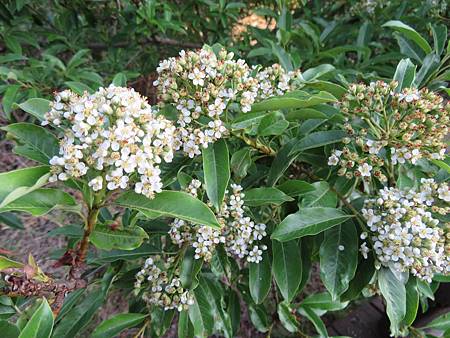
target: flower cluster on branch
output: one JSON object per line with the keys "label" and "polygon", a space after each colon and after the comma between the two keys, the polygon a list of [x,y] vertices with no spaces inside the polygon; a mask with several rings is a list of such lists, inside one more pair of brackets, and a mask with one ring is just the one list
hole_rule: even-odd
{"label": "flower cluster on branch", "polygon": [[[223,244],[227,253],[235,258],[244,259],[248,262],[259,263],[262,259],[263,250],[267,249],[266,245],[259,243],[266,235],[266,224],[256,224],[251,218],[246,216],[244,210],[244,196],[241,185],[231,184],[232,193],[227,191],[220,210],[215,214],[222,227],[221,229],[214,229],[210,227],[190,223],[176,218],[172,223],[169,233],[173,242],[181,247],[185,242],[195,248],[195,258],[210,261],[217,245]],[[196,197],[203,193],[200,180],[193,180],[187,188],[187,192]]]}
{"label": "flower cluster on branch", "polygon": [[444,104],[442,97],[425,89],[404,88],[401,92],[396,92],[397,82],[386,83],[378,80],[369,85],[359,84],[352,84],[340,103],[341,110],[347,120],[343,127],[348,135],[343,141],[344,147],[333,152],[329,158],[328,165],[340,167],[337,174],[348,178],[360,177],[369,182],[373,176],[382,182],[387,181],[391,164],[409,164],[416,165],[421,158],[432,159],[444,159],[446,148],[445,138],[449,131],[450,111],[450,104]]}
{"label": "flower cluster on branch", "polygon": [[[370,236],[377,259],[384,265],[402,272],[406,271],[430,283],[435,273],[450,274],[450,224],[444,220],[450,212],[450,192],[448,183],[437,183],[432,179],[422,179],[420,188],[406,191],[395,188],[385,188],[381,190],[376,198],[366,200],[362,213],[370,230],[370,234],[362,233],[362,239]],[[362,243],[361,252],[366,256],[368,249],[366,243]]]}
{"label": "flower cluster on branch", "polygon": [[162,116],[158,116],[156,110],[149,105],[146,99],[132,89],[112,86],[101,88],[93,94],[78,95],[68,90],[58,93],[51,105],[51,109],[46,115],[43,125],[50,124],[59,130],[60,138],[60,147],[59,156],[55,156],[50,160],[52,176],[49,181],[63,181],[73,178],[87,177],[92,191],[125,189],[134,183],[134,190],[150,198],[162,188],[159,165],[162,162],[171,162],[175,152],[179,147],[179,142],[176,136],[176,129],[172,122]]}

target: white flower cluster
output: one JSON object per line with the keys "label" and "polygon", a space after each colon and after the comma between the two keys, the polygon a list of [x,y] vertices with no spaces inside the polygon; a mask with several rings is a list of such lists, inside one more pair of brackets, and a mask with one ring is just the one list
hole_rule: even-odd
{"label": "white flower cluster", "polygon": [[60,180],[64,181],[70,178],[77,178],[87,175],[90,187],[95,191],[99,191],[105,188],[109,190],[124,189],[130,185],[133,177],[138,176],[134,186],[135,191],[151,198],[162,189],[159,165],[162,161],[171,162],[175,151],[179,146],[174,125],[162,116],[157,116],[156,112],[145,99],[132,89],[112,86],[101,88],[93,94],[86,93],[80,97],[68,89],[56,95],[55,100],[51,105],[51,109],[46,115],[43,125],[50,124],[58,128],[64,128],[61,136],[59,156],[55,156],[50,160],[52,174],[50,181]]}
{"label": "white flower cluster", "polygon": [[[371,232],[370,236],[377,259],[384,265],[401,272],[408,271],[419,278],[430,281],[435,273],[450,274],[450,231],[449,224],[439,220],[450,212],[450,192],[448,183],[437,184],[433,179],[422,179],[420,189],[404,191],[396,188],[385,188],[379,191],[379,196],[375,199],[366,200],[362,213]],[[364,242],[361,248],[363,255],[367,255],[368,249]],[[362,233],[362,239],[366,238],[368,234]]]}
{"label": "white flower cluster", "polygon": [[[171,224],[171,229],[169,233],[173,242],[179,246],[188,243],[195,248],[195,258],[210,261],[217,245],[223,244],[227,253],[232,256],[242,259],[246,259],[249,262],[259,263],[262,259],[263,250],[267,250],[267,246],[257,243],[266,236],[266,224],[255,224],[250,218],[245,216],[244,211],[244,196],[241,186],[232,184],[232,194],[227,193],[220,210],[216,215],[219,222],[223,227],[220,229],[214,229],[210,227],[193,224],[177,219]],[[187,191],[196,197],[201,187],[201,182],[197,180],[193,180],[188,187]]]}
{"label": "white flower cluster", "polygon": [[445,140],[449,132],[450,110],[450,104],[444,104],[442,97],[425,89],[405,88],[400,92],[395,92],[398,83],[394,81],[389,84],[378,80],[369,85],[359,84],[352,84],[340,102],[341,111],[347,117],[343,127],[348,136],[343,139],[344,147],[340,150],[335,150],[328,159],[328,164],[332,166],[339,166],[338,175],[345,176],[350,179],[354,177],[361,177],[368,182],[374,177],[383,182],[387,181],[391,165],[408,164],[417,165],[420,159],[444,159],[447,147]]}
{"label": "white flower cluster", "polygon": [[184,153],[192,158],[201,153],[201,148],[205,148],[228,133],[223,121],[228,113],[229,107],[238,108],[244,113],[250,111],[253,103],[259,98],[263,98],[284,93],[293,87],[292,80],[299,72],[285,72],[278,64],[258,72],[257,68],[251,69],[243,59],[233,60],[234,54],[223,49],[216,54],[211,48],[205,47],[197,51],[181,51],[178,58],[173,57],[161,62],[157,70],[159,77],[153,84],[157,87],[159,104],[163,106],[170,105],[176,108],[178,115],[177,123]]}
{"label": "white flower cluster", "polygon": [[142,269],[136,274],[135,293],[139,294],[144,284],[145,289],[142,295],[143,300],[153,305],[162,306],[164,310],[177,309],[178,311],[187,310],[189,306],[194,303],[194,299],[191,293],[182,287],[178,269],[172,272],[173,276],[169,276],[168,272],[173,262],[174,258],[169,258],[167,262],[163,262],[159,255],[147,259]]}
{"label": "white flower cluster", "polygon": [[272,64],[274,65],[264,68],[255,74],[255,78],[257,79],[258,87],[257,99],[263,99],[278,95],[282,95],[288,92],[293,90],[295,86],[295,82],[294,80],[300,77],[300,70],[286,72],[282,66],[278,64]]}

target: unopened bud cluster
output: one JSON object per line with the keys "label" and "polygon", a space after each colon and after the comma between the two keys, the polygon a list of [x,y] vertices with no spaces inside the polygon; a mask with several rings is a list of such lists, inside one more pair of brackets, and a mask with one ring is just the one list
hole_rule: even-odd
{"label": "unopened bud cluster", "polygon": [[425,89],[419,90],[412,88],[406,88],[399,92],[395,92],[397,82],[386,83],[378,80],[369,85],[359,84],[352,84],[342,100],[340,106],[342,112],[347,119],[343,127],[348,136],[343,139],[344,147],[333,152],[329,158],[328,164],[332,166],[339,166],[338,175],[349,177],[361,177],[368,181],[373,177],[385,182],[388,165],[407,164],[416,165],[421,158],[432,159],[443,159],[446,151],[445,138],[449,131],[449,122],[450,104],[444,104],[442,97]]}
{"label": "unopened bud cluster", "polygon": [[[223,244],[228,255],[238,258],[244,259],[248,262],[259,263],[262,259],[263,250],[267,250],[267,246],[259,243],[266,235],[266,224],[257,224],[249,217],[245,216],[244,207],[244,196],[241,186],[233,184],[231,185],[232,193],[227,192],[225,198],[220,209],[216,214],[217,219],[222,226],[221,230],[209,227],[190,223],[183,220],[175,219],[171,226],[169,233],[174,243],[180,246],[187,243],[195,248],[195,258],[210,261],[215,251],[216,245]],[[193,180],[187,188],[187,191],[194,196],[198,197],[202,191],[201,181]]]}
{"label": "unopened bud cluster", "polygon": [[162,189],[159,165],[162,161],[171,162],[175,151],[179,146],[176,136],[175,126],[168,120],[161,116],[157,116],[156,112],[145,99],[132,89],[112,86],[101,88],[93,94],[78,95],[68,90],[56,94],[55,99],[51,104],[51,109],[45,116],[43,125],[50,124],[60,130],[60,145],[59,156],[54,156],[50,161],[52,174],[50,181],[74,179],[86,176],[93,191],[125,189],[134,184],[135,191],[151,198]]}
{"label": "unopened bud cluster", "polygon": [[[401,272],[409,272],[416,276],[430,282],[435,273],[450,274],[450,224],[444,220],[450,212],[450,192],[448,183],[437,183],[432,179],[422,179],[419,190],[411,189],[406,191],[395,188],[385,188],[380,190],[377,198],[366,200],[362,213],[370,230],[370,234],[362,233],[362,239],[370,236],[377,259],[382,264]],[[360,250],[366,256],[369,249],[364,242]]]}
{"label": "unopened bud cluster", "polygon": [[228,133],[223,121],[227,119],[229,108],[246,113],[251,110],[251,106],[257,99],[282,94],[293,87],[292,77],[298,76],[299,72],[285,72],[279,64],[259,71],[255,68],[249,67],[243,59],[233,60],[234,54],[223,49],[216,54],[211,48],[205,47],[197,51],[181,51],[178,58],[173,57],[161,62],[157,69],[159,77],[154,83],[157,88],[159,105],[164,106],[172,106],[177,110],[178,114],[177,126],[179,131],[183,151],[191,158],[202,153],[201,149],[221,138]]}
{"label": "unopened bud cluster", "polygon": [[183,288],[181,284],[180,272],[178,267],[173,268],[174,258],[170,257],[167,261],[163,261],[159,255],[154,257],[149,257],[140,271],[136,274],[135,291],[136,296],[143,290],[142,299],[150,304],[163,307],[164,310],[177,309],[178,311],[187,310],[189,306],[194,303],[194,299],[190,291]]}

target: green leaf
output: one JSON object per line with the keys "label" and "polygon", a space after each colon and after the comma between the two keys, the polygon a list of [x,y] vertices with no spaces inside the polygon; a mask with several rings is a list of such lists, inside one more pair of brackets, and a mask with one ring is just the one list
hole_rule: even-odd
{"label": "green leaf", "polygon": [[44,297],[39,306],[33,314],[21,332],[18,338],[48,338],[51,336],[53,328],[54,320],[52,311],[46,299]]}
{"label": "green leaf", "polygon": [[343,138],[347,136],[347,132],[340,130],[331,130],[327,131],[320,131],[311,133],[307,135],[296,143],[292,148],[290,154],[294,154],[310,149],[321,147],[329,144],[341,142]]}
{"label": "green leaf", "polygon": [[104,301],[106,292],[108,288],[103,290],[103,293],[99,288],[86,295],[82,302],[78,305],[70,309],[61,319],[55,329],[53,336],[60,338],[73,338],[81,333],[93,318]]}
{"label": "green leaf", "polygon": [[252,324],[256,327],[258,331],[263,332],[263,333],[268,331],[269,329],[269,323],[267,313],[264,307],[253,304],[249,304],[248,308],[249,314]]}
{"label": "green leaf", "polygon": [[36,167],[32,167],[20,169],[8,172],[0,173],[0,207],[1,207],[16,199],[41,187],[47,182],[48,178],[49,166],[40,166]]}
{"label": "green leaf", "polygon": [[262,257],[264,258],[258,263],[249,263],[249,287],[251,296],[257,305],[258,304],[262,303],[267,296],[269,292],[271,285],[271,269],[269,259],[267,252],[268,251],[264,251]]}
{"label": "green leaf", "polygon": [[422,67],[419,70],[416,75],[415,82],[414,80],[414,85],[418,87],[425,85],[432,74],[439,68],[440,62],[440,57],[433,53],[432,54],[428,54],[423,61]]}
{"label": "green leaf", "polygon": [[245,191],[245,195],[244,200],[247,206],[259,206],[269,204],[280,205],[288,201],[293,201],[293,199],[280,190],[276,188],[272,187],[263,187],[259,188],[255,188]]}
{"label": "green leaf", "polygon": [[448,173],[450,174],[450,164],[449,166],[446,162],[439,160],[431,160],[431,162],[440,168],[444,170]]}
{"label": "green leaf", "polygon": [[125,73],[119,72],[114,77],[112,81],[112,84],[119,87],[126,87],[127,83],[127,78]]}
{"label": "green leaf", "polygon": [[4,256],[0,256],[0,271],[11,268],[21,268],[25,265],[23,263],[17,262],[10,259]]}
{"label": "green leaf", "polygon": [[402,59],[397,66],[393,79],[398,82],[398,85],[394,92],[400,92],[404,88],[411,87],[415,79],[416,70],[416,66],[411,62],[409,58],[405,59]]}
{"label": "green leaf", "polygon": [[319,233],[345,221],[353,216],[345,214],[342,210],[332,208],[318,207],[311,207],[309,208],[302,208],[297,212],[288,216],[277,226],[272,234],[271,238],[283,242],[309,235],[314,235]]}
{"label": "green leaf", "polygon": [[391,20],[382,25],[382,27],[388,27],[401,33],[409,39],[413,41],[427,54],[432,52],[432,49],[429,44],[416,30],[400,21],[396,20]]}
{"label": "green leaf", "polygon": [[445,46],[445,43],[447,39],[447,26],[443,25],[432,25],[430,24],[432,30],[434,43],[434,48],[437,54],[437,55],[441,55],[444,50]]}
{"label": "green leaf", "polygon": [[182,219],[197,224],[220,228],[220,226],[212,211],[201,201],[187,193],[175,191],[165,191],[158,193],[152,200],[140,194],[132,192],[127,192],[121,195],[116,201],[117,204],[126,207],[140,211],[142,213],[148,217],[153,218],[161,216],[167,216]]}
{"label": "green leaf", "polygon": [[328,337],[328,334],[325,325],[318,315],[315,313],[313,309],[307,306],[305,306],[299,308],[299,312],[307,318],[312,322],[316,330],[319,334],[320,338],[327,337]]}
{"label": "green leaf", "polygon": [[277,286],[278,286],[283,297],[287,302],[291,302],[295,296],[302,279],[302,261],[300,255],[300,250],[296,240],[281,243],[277,241],[272,242],[273,261],[272,266],[272,270]]}
{"label": "green leaf", "polygon": [[297,142],[294,138],[287,143],[281,147],[281,148],[277,153],[275,157],[269,170],[267,184],[270,186],[274,186],[277,182],[283,175],[285,171],[289,168],[292,163],[299,155],[299,153],[294,154],[290,154],[293,147]]}
{"label": "green leaf", "polygon": [[147,314],[131,313],[124,313],[115,315],[110,318],[105,320],[99,325],[96,328],[92,334],[91,338],[109,338],[113,337],[117,335],[124,330],[128,328],[132,328],[140,323],[148,316]]}
{"label": "green leaf", "polygon": [[228,184],[230,177],[229,154],[226,142],[224,139],[220,139],[220,140],[202,150],[204,176],[207,194],[209,199],[218,211],[221,207],[222,203]]}
{"label": "green leaf", "polygon": [[314,309],[315,311],[320,310],[324,313],[328,311],[338,311],[344,309],[349,303],[348,301],[342,302],[332,299],[331,295],[327,292],[323,292],[319,293],[315,293],[310,295],[304,299],[301,303],[301,307],[308,307]]}
{"label": "green leaf", "polygon": [[358,264],[355,276],[351,282],[350,282],[348,290],[341,296],[341,301],[349,301],[354,299],[358,297],[362,291],[367,285],[371,280],[375,272],[374,262],[373,255],[369,255],[367,259],[361,259]]}
{"label": "green leaf", "polygon": [[7,211],[21,211],[29,213],[34,216],[41,216],[49,212],[54,209],[60,209],[77,212],[81,210],[81,205],[77,204],[74,198],[69,194],[63,191],[56,189],[46,189],[42,188],[34,191],[14,200],[3,207],[0,208],[0,213]]}
{"label": "green leaf", "polygon": [[290,111],[286,114],[286,119],[289,121],[295,122],[299,120],[316,119],[327,119],[328,117],[327,115],[320,111],[316,109],[312,108],[304,108],[302,109]]}
{"label": "green leaf", "polygon": [[177,328],[178,332],[178,338],[189,338],[194,337],[193,327],[191,322],[190,321],[188,311],[184,310],[180,312],[178,322]]}
{"label": "green leaf", "polygon": [[151,255],[160,254],[161,250],[155,246],[145,243],[138,248],[133,250],[115,250],[103,252],[97,257],[91,257],[87,259],[88,264],[102,264],[111,263],[120,260],[134,260],[143,257],[147,257]]}
{"label": "green leaf", "polygon": [[378,282],[379,288],[386,302],[387,314],[390,320],[391,325],[390,327],[392,335],[400,335],[400,325],[406,314],[406,292],[405,285],[400,281],[396,277],[389,268],[381,268],[378,272]]}
{"label": "green leaf", "polygon": [[445,313],[436,318],[425,326],[425,328],[435,329],[439,330],[446,331],[449,329],[450,329],[450,313]]}
{"label": "green leaf", "polygon": [[0,213],[0,224],[2,224],[8,226],[12,228],[19,229],[25,229],[25,228],[21,220],[13,213],[9,212],[4,212],[6,213]]}
{"label": "green leaf", "polygon": [[295,316],[292,312],[292,310],[286,302],[282,302],[278,304],[277,313],[281,323],[289,332],[293,333],[297,332],[300,326],[300,325]]}
{"label": "green leaf", "polygon": [[256,112],[252,113],[244,113],[240,115],[239,115],[232,121],[231,128],[234,130],[247,129],[251,129],[255,126],[259,125],[260,122],[267,113],[265,112]]}
{"label": "green leaf", "polygon": [[264,116],[259,124],[257,132],[258,136],[263,136],[280,135],[289,127],[289,122],[285,120],[283,116],[280,117],[275,111]]}
{"label": "green leaf", "polygon": [[0,320],[0,330],[2,337],[3,338],[18,338],[20,331],[18,327],[16,325],[9,322],[5,320]]}
{"label": "green leaf", "polygon": [[18,107],[24,111],[30,114],[35,117],[39,120],[41,121],[45,120],[45,113],[49,112],[50,110],[50,101],[45,99],[39,98],[32,98],[18,105]]}
{"label": "green leaf", "polygon": [[331,190],[329,184],[325,181],[320,181],[318,182],[313,182],[312,186],[314,190],[306,193],[302,196],[302,200],[300,205],[303,207],[328,207],[335,208],[337,204],[337,196],[335,192]]}
{"label": "green leaf", "polygon": [[251,153],[251,148],[246,147],[232,154],[230,165],[233,172],[238,178],[242,178],[246,176],[248,171],[248,170],[252,164]]}
{"label": "green leaf", "polygon": [[406,285],[406,314],[404,320],[405,325],[408,326],[412,325],[412,324],[416,318],[418,310],[419,302],[419,293],[417,289],[417,279],[410,277]]}
{"label": "green leaf", "polygon": [[322,64],[318,66],[313,68],[310,68],[306,70],[301,74],[304,81],[311,81],[321,77],[322,76],[331,72],[335,71],[335,67],[329,64]]}
{"label": "green leaf", "polygon": [[131,226],[117,229],[113,229],[107,225],[103,224],[97,224],[95,228],[90,237],[90,241],[98,248],[105,250],[119,249],[122,250],[132,250],[138,248],[148,236],[146,232],[142,228],[138,226]]}
{"label": "green leaf", "polygon": [[202,337],[209,336],[212,334],[214,327],[214,314],[211,305],[212,300],[208,298],[207,290],[205,290],[205,285],[201,284],[194,290],[194,304],[189,306],[189,317],[194,327],[194,335],[197,337]]}
{"label": "green leaf", "polygon": [[299,180],[288,180],[277,186],[277,190],[278,189],[282,191],[286,194],[292,197],[294,197],[302,195],[315,190],[314,186],[309,183],[305,181]]}
{"label": "green leaf", "polygon": [[180,278],[182,286],[187,289],[195,289],[198,284],[197,274],[198,275],[202,267],[203,263],[203,259],[195,259],[195,248],[191,247],[187,249],[182,261],[180,269]]}
{"label": "green leaf", "polygon": [[87,85],[83,83],[74,81],[68,81],[64,84],[68,87],[74,92],[79,95],[83,95],[85,92],[92,93],[94,92],[92,88],[91,88]]}
{"label": "green leaf", "polygon": [[269,98],[265,100],[259,102],[252,105],[252,113],[262,111],[267,111],[283,109],[304,108],[314,106],[322,103],[337,102],[336,98],[328,92],[321,91],[317,94],[309,94],[303,91],[296,91],[285,95]]}
{"label": "green leaf", "polygon": [[333,95],[335,98],[340,99],[347,91],[347,89],[343,87],[342,86],[332,82],[320,80],[316,80],[316,81],[308,83],[304,86],[315,89],[320,91],[324,91],[329,93]]}
{"label": "green leaf", "polygon": [[355,275],[358,259],[358,236],[354,223],[349,221],[334,227],[326,231],[324,235],[324,239],[320,247],[320,276],[325,286],[335,300],[348,289],[349,283]]}
{"label": "green leaf", "polygon": [[6,90],[3,94],[2,103],[3,107],[3,111],[5,114],[7,119],[11,121],[11,113],[13,109],[13,104],[15,101],[18,93],[21,86],[19,85],[9,85]]}
{"label": "green leaf", "polygon": [[48,164],[51,158],[59,153],[59,143],[57,138],[47,130],[37,125],[30,123],[14,123],[1,128],[16,139],[21,146],[15,147],[15,152],[20,155],[24,156],[44,164]]}

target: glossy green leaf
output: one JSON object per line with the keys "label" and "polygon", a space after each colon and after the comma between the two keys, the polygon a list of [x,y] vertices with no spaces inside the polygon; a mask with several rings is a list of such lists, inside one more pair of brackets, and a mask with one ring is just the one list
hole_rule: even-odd
{"label": "glossy green leaf", "polygon": [[176,191],[164,191],[155,195],[155,198],[150,199],[140,194],[132,192],[127,192],[123,194],[116,200],[116,204],[139,211],[148,217],[153,218],[164,216],[179,218],[197,224],[205,225],[217,228],[220,227],[212,211],[201,201],[187,193]]}
{"label": "glossy green leaf", "polygon": [[367,259],[360,259],[359,263],[358,263],[356,272],[354,277],[349,284],[349,288],[341,297],[341,301],[349,301],[354,299],[358,297],[362,291],[369,283],[374,275],[375,271],[374,260],[373,255],[369,255]]}
{"label": "glossy green leaf", "polygon": [[37,167],[32,167],[20,169],[8,172],[0,173],[0,207],[4,206],[18,198],[27,194],[43,186],[48,180],[50,166],[39,166]]}
{"label": "glossy green leaf", "polygon": [[9,322],[5,320],[0,320],[0,330],[2,338],[18,338],[20,333],[19,329],[16,325]]}
{"label": "glossy green leaf", "polygon": [[416,318],[418,310],[419,302],[419,293],[417,289],[417,281],[414,277],[410,277],[406,285],[406,312],[404,320],[405,325],[409,326],[413,323]]}
{"label": "glossy green leaf", "polygon": [[134,260],[139,258],[146,257],[157,254],[161,253],[160,249],[150,244],[144,243],[136,249],[132,250],[115,250],[102,252],[99,256],[95,257],[88,257],[87,264],[100,264],[111,263],[120,260]]}
{"label": "glossy green leaf", "polygon": [[246,176],[249,169],[252,164],[251,153],[251,148],[247,147],[239,150],[232,155],[230,165],[233,172],[237,177],[242,178]]}
{"label": "glossy green leaf", "polygon": [[177,328],[178,334],[178,338],[193,338],[194,336],[193,327],[191,321],[190,322],[188,311],[184,310],[180,312],[178,322]]}
{"label": "glossy green leaf", "polygon": [[432,49],[428,42],[415,30],[411,27],[398,20],[391,20],[382,25],[382,27],[388,27],[399,32],[405,36],[409,39],[415,42],[426,54],[431,53]]}
{"label": "glossy green leaf", "polygon": [[57,138],[47,130],[37,125],[30,123],[26,123],[21,123],[11,124],[1,128],[16,139],[19,145],[15,147],[14,151],[18,154],[46,165],[48,164],[51,158],[59,153],[59,143]]}
{"label": "glossy green leaf", "polygon": [[194,329],[194,335],[197,337],[203,337],[211,335],[213,331],[214,327],[214,314],[213,310],[211,306],[211,299],[208,298],[207,290],[205,290],[205,285],[200,284],[194,291],[194,304],[189,306],[189,317],[193,325]]}
{"label": "glossy green leaf", "polygon": [[393,79],[398,82],[398,86],[396,87],[395,92],[400,92],[403,88],[410,87],[413,83],[415,79],[416,71],[416,66],[408,59],[402,59],[397,66]]}
{"label": "glossy green leaf", "polygon": [[92,334],[91,338],[109,338],[114,337],[127,328],[131,328],[139,324],[148,316],[147,314],[133,313],[121,313],[113,316],[105,320],[96,327]]}
{"label": "glossy green leaf", "polygon": [[283,116],[280,117],[275,111],[264,116],[261,120],[258,127],[257,134],[258,136],[262,136],[281,135],[289,126],[289,122],[285,120]]}
{"label": "glossy green leaf", "polygon": [[441,315],[433,320],[424,327],[428,328],[437,329],[439,330],[446,331],[450,329],[450,313],[445,313]]}
{"label": "glossy green leaf", "polygon": [[400,325],[406,314],[406,292],[405,285],[400,281],[396,277],[389,268],[381,268],[378,272],[378,286],[386,302],[386,311],[390,321],[390,330],[393,335],[400,335]]}
{"label": "glossy green leaf", "polygon": [[305,181],[299,180],[288,180],[277,186],[276,188],[282,191],[289,196],[294,197],[305,194],[311,191],[314,191],[315,189],[311,184]]}
{"label": "glossy green leaf", "polygon": [[255,303],[258,304],[262,303],[267,296],[269,292],[271,285],[272,278],[271,277],[271,269],[269,259],[267,252],[268,251],[264,251],[262,256],[263,260],[258,263],[249,263],[249,287],[251,296]]}
{"label": "glossy green leaf", "polygon": [[209,146],[202,151],[203,164],[204,176],[207,194],[209,199],[212,203],[216,210],[220,209],[230,177],[230,169],[228,148],[225,140],[222,139]]}
{"label": "glossy green leaf", "polygon": [[311,186],[315,189],[306,193],[302,196],[302,200],[300,205],[303,207],[329,207],[333,208],[336,207],[338,198],[335,192],[331,190],[329,184],[325,181],[315,182]]}
{"label": "glossy green leaf", "polygon": [[292,198],[276,188],[272,187],[263,187],[259,188],[255,188],[244,191],[245,195],[244,199],[247,206],[259,206],[269,204],[280,205],[284,203],[284,202],[293,201],[293,198]]}
{"label": "glossy green leaf", "polygon": [[83,95],[86,91],[88,93],[92,93],[94,92],[92,88],[85,84],[80,82],[74,81],[68,81],[64,84],[68,87],[74,92],[79,95]]}
{"label": "glossy green leaf", "polygon": [[25,326],[20,333],[19,338],[48,338],[51,336],[53,328],[54,320],[52,311],[46,299],[43,298],[40,305],[35,311]]}
{"label": "glossy green leaf", "polygon": [[288,216],[277,226],[272,234],[271,238],[283,242],[309,235],[315,235],[345,221],[353,216],[345,214],[341,209],[321,207],[311,207],[309,208],[302,208],[297,212]]}
{"label": "glossy green leaf", "polygon": [[282,302],[278,304],[277,313],[281,323],[289,332],[293,333],[297,332],[300,326],[300,325],[292,310],[286,302]]}
{"label": "glossy green leaf", "polygon": [[342,86],[332,82],[320,80],[315,80],[317,81],[311,82],[306,84],[306,87],[313,88],[317,90],[322,91],[328,92],[338,99],[339,99],[347,92],[346,88],[342,87]]}
{"label": "glossy green leaf", "polygon": [[122,87],[126,87],[127,83],[127,77],[125,73],[119,72],[114,77],[112,81],[112,85],[113,84],[116,86]]}
{"label": "glossy green leaf", "polygon": [[203,261],[202,259],[195,259],[195,249],[191,247],[187,249],[180,267],[180,278],[182,286],[187,289],[193,289],[197,286],[198,282],[197,276],[200,271],[202,267]]}
{"label": "glossy green leaf", "polygon": [[16,100],[18,92],[19,92],[21,85],[9,85],[6,90],[3,94],[2,101],[3,111],[9,121],[11,118],[11,113],[13,109],[13,104]]}
{"label": "glossy green leaf", "polygon": [[17,217],[14,213],[10,212],[3,212],[5,213],[0,213],[0,225],[4,225],[17,229],[21,229],[21,230],[25,228],[22,222],[19,217]]}
{"label": "glossy green leaf", "polygon": [[434,72],[439,68],[440,62],[440,57],[433,53],[432,54],[428,54],[423,61],[422,67],[418,70],[415,78],[414,85],[418,87],[420,87],[426,84]]}
{"label": "glossy green leaf", "polygon": [[299,308],[299,312],[311,321],[320,337],[320,338],[327,337],[328,337],[328,335],[325,324],[323,322],[319,316],[315,313],[313,309],[307,306],[305,306]]}
{"label": "glossy green leaf", "polygon": [[274,186],[277,182],[283,175],[285,171],[289,168],[292,163],[299,155],[299,153],[294,154],[290,155],[294,145],[296,144],[297,140],[293,139],[287,143],[283,145],[277,153],[273,161],[269,170],[267,182],[268,186]]}
{"label": "glossy green leaf", "polygon": [[32,98],[18,105],[18,107],[24,111],[30,114],[35,117],[39,120],[41,121],[45,120],[45,113],[49,112],[50,110],[50,101],[45,99],[39,98]]}
{"label": "glossy green leaf", "polygon": [[340,130],[330,130],[326,131],[322,131],[314,132],[305,136],[305,137],[299,140],[292,148],[289,155],[304,151],[310,149],[321,147],[325,145],[341,142],[343,138],[347,136],[347,132]]}
{"label": "glossy green leaf", "polygon": [[277,241],[272,241],[272,250],[273,256],[272,271],[277,285],[283,297],[287,302],[291,302],[295,296],[302,279],[302,261],[300,255],[300,250],[296,240],[286,242],[282,243]]}
{"label": "glossy green leaf", "polygon": [[0,256],[0,271],[11,268],[21,268],[25,265],[23,263],[17,262],[8,258],[4,256]]}
{"label": "glossy green leaf", "polygon": [[304,108],[302,109],[294,110],[287,113],[285,118],[289,121],[295,122],[299,120],[316,119],[327,119],[328,117],[327,115],[320,111],[316,109],[312,108]]}
{"label": "glossy green leaf", "polygon": [[21,211],[29,213],[34,216],[40,216],[46,214],[54,209],[60,209],[77,212],[81,210],[81,205],[79,205],[71,195],[61,190],[41,188],[14,200],[3,207],[0,208],[0,213],[7,211]]}
{"label": "glossy green leaf", "polygon": [[303,91],[296,91],[295,94],[291,93],[287,95],[270,98],[264,100],[259,102],[252,105],[252,112],[267,111],[283,109],[305,108],[317,105],[323,103],[335,102],[336,98],[328,92],[321,91],[317,94],[312,95],[307,93]]}
{"label": "glossy green leaf", "polygon": [[111,250],[115,249],[124,250],[132,250],[138,248],[148,236],[146,232],[142,228],[138,226],[132,226],[115,229],[113,229],[107,225],[103,224],[97,224],[95,228],[90,237],[90,240],[97,248],[105,250]]}
{"label": "glossy green leaf", "polygon": [[335,71],[335,67],[333,65],[329,64],[321,64],[319,66],[305,70],[301,75],[302,75],[303,80],[307,81],[311,81],[321,77],[326,74],[328,74],[331,72]]}
{"label": "glossy green leaf", "polygon": [[447,26],[443,25],[434,25],[430,24],[431,28],[433,34],[434,48],[437,54],[437,55],[441,55],[444,50],[446,41],[447,41]]}
{"label": "glossy green leaf", "polygon": [[354,223],[349,221],[335,226],[324,233],[324,239],[320,247],[320,276],[325,286],[335,300],[348,289],[349,283],[355,275],[358,259],[358,237]]}
{"label": "glossy green leaf", "polygon": [[331,296],[328,292],[322,292],[316,293],[310,295],[304,299],[301,303],[301,307],[308,307],[316,310],[320,310],[324,313],[328,311],[338,311],[344,309],[350,303],[347,301],[342,302],[337,300],[333,300]]}

